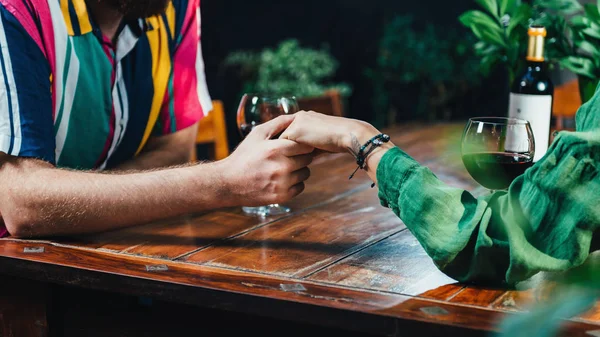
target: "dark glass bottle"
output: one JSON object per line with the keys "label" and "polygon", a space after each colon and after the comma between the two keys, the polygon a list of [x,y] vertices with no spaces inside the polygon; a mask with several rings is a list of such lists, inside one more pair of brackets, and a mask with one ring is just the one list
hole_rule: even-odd
{"label": "dark glass bottle", "polygon": [[517,75],[514,82],[511,87],[509,102],[509,117],[524,119],[530,122],[533,132],[535,140],[535,151],[534,162],[538,161],[547,151],[549,146],[554,86],[548,72],[548,66],[544,56],[544,46],[546,34],[546,27],[538,26],[533,26],[528,29],[529,40],[526,69],[522,73]]}

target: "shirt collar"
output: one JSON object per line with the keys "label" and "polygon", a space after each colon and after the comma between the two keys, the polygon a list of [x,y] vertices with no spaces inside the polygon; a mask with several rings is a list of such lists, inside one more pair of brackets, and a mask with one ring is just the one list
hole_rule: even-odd
{"label": "shirt collar", "polygon": [[[66,25],[68,34],[71,36],[79,36],[93,32],[97,28],[88,11],[85,0],[59,0],[62,12]],[[127,24],[137,36],[154,29],[150,19],[139,19],[137,20],[133,20],[127,23]]]}

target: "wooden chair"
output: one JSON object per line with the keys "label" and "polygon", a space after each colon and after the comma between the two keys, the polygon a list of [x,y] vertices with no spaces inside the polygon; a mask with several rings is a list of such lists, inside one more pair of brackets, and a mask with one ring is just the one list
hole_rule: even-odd
{"label": "wooden chair", "polygon": [[344,116],[344,111],[343,107],[342,98],[338,90],[334,90],[328,91],[322,96],[298,99],[298,104],[300,109],[303,110],[308,111],[312,110],[321,113],[336,116]]}
{"label": "wooden chair", "polygon": [[[203,144],[212,144],[212,147],[209,151],[210,160],[220,160],[226,158],[229,154],[229,147],[227,135],[226,123],[223,102],[219,100],[212,100],[213,110],[200,121],[196,141],[196,145]],[[192,152],[191,161],[194,162],[198,160],[196,147],[195,146]]]}
{"label": "wooden chair", "polygon": [[574,119],[576,113],[582,103],[581,102],[578,80],[575,79],[555,87],[554,94],[552,114],[556,121],[554,128],[558,131],[568,129],[572,129],[565,126],[566,121]]}

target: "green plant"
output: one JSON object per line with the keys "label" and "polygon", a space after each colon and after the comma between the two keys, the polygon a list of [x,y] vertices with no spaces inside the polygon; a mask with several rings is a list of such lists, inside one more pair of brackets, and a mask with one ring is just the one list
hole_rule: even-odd
{"label": "green plant", "polygon": [[564,3],[571,3],[566,0],[546,0],[555,6],[547,9],[557,14],[560,20],[552,20],[552,16],[542,16],[542,23],[549,25],[555,24],[562,33],[561,39],[553,42],[551,46],[552,57],[563,67],[568,69],[578,75],[582,101],[588,101],[594,93],[600,77],[600,26],[600,3],[589,3],[582,6],[573,4],[567,8]]}
{"label": "green plant", "polygon": [[327,82],[335,73],[339,65],[337,60],[325,49],[318,50],[302,47],[296,39],[289,39],[281,42],[276,48],[266,48],[257,52],[251,51],[237,51],[230,54],[223,63],[227,66],[239,66],[241,73],[245,92],[266,92],[274,94],[292,94],[298,97],[307,97],[320,96],[326,91],[332,89],[338,89],[342,96],[349,96],[352,91],[350,86],[345,83],[331,83]]}
{"label": "green plant", "polygon": [[399,15],[392,18],[384,27],[384,31],[378,46],[378,54],[375,66],[366,70],[366,75],[372,83],[374,92],[373,100],[375,115],[374,125],[382,126],[396,121],[396,116],[388,111],[395,111],[407,119],[420,118],[436,119],[440,113],[447,116],[452,113],[452,104],[480,81],[481,76],[477,69],[477,61],[470,47],[474,43],[472,38],[447,27],[442,27],[426,24],[422,30],[417,28],[412,16],[406,15]]}
{"label": "green plant", "polygon": [[527,47],[527,29],[534,11],[530,5],[519,0],[475,0],[482,10],[470,10],[464,13],[459,17],[459,21],[465,26],[469,28],[478,39],[474,46],[475,51],[481,60],[480,67],[483,73],[487,74],[497,65],[503,65],[507,70],[510,84],[514,80],[515,76],[525,65],[523,57]]}
{"label": "green plant", "polygon": [[469,10],[459,17],[460,22],[471,30],[478,40],[473,46],[479,58],[482,71],[486,72],[498,65],[504,66],[509,75],[510,84],[514,80],[515,74],[521,72],[526,63],[525,57],[528,43],[527,29],[531,25],[543,25],[547,28],[546,49],[546,57],[551,67],[559,66],[570,70],[579,76],[582,101],[587,101],[593,93],[600,76],[600,50],[597,46],[600,41],[600,21],[599,4],[587,4],[583,6],[576,0],[536,0],[530,5],[519,0],[474,0],[482,10]]}

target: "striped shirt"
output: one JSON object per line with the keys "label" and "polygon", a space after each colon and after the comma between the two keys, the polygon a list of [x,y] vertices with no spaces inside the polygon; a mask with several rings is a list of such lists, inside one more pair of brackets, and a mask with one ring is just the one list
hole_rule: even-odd
{"label": "striped shirt", "polygon": [[172,0],[163,14],[148,18],[128,21],[121,26],[116,45],[103,35],[89,13],[84,0],[0,0],[0,150],[13,156],[37,158],[60,167],[89,170],[102,170],[114,167],[136,156],[151,137],[169,134],[196,124],[212,107],[205,80],[200,38],[200,0]]}

